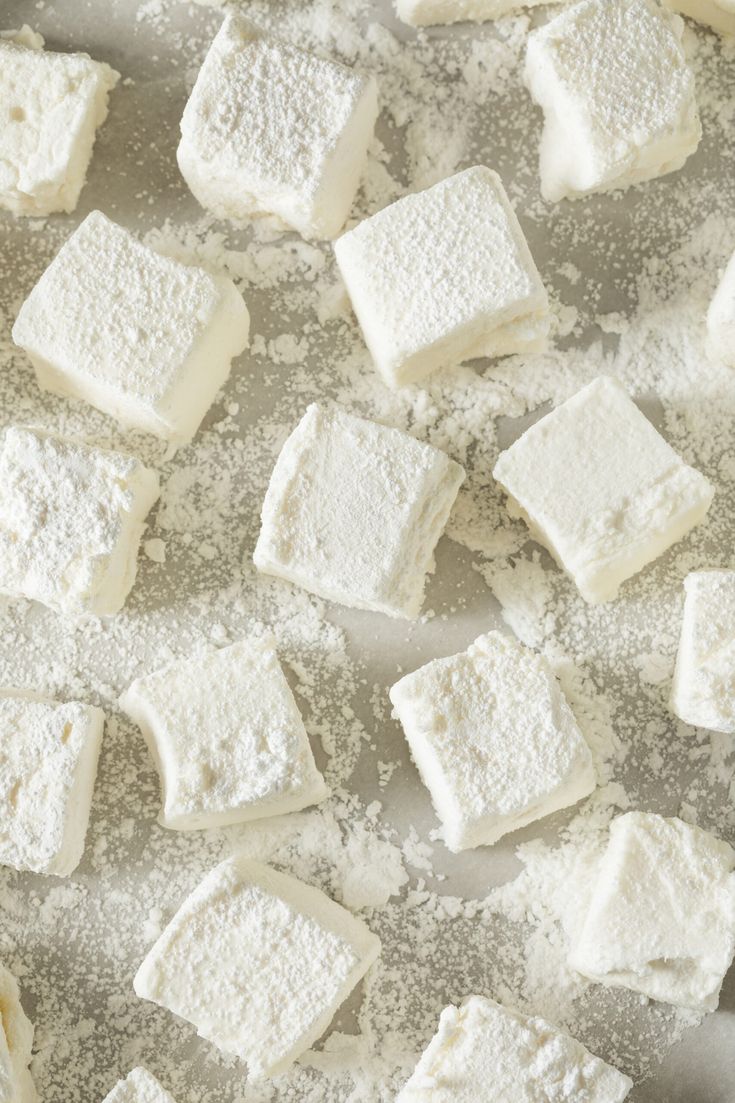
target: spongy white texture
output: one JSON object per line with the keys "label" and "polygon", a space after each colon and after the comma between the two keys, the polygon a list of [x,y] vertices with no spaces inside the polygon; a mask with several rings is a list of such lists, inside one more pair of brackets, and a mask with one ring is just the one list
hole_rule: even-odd
{"label": "spongy white texture", "polygon": [[707,313],[707,352],[710,357],[735,368],[735,252],[725,269]]}
{"label": "spongy white texture", "polygon": [[709,570],[691,572],[685,580],[685,604],[671,698],[672,710],[684,721],[695,726],[735,734],[735,570]]}
{"label": "spongy white texture", "polygon": [[396,0],[396,10],[400,19],[413,26],[425,26],[439,24],[447,24],[463,21],[478,21],[494,20],[513,12],[542,3],[544,0]]}
{"label": "spongy white texture", "polygon": [[674,10],[695,20],[711,27],[722,34],[731,36],[735,35],[735,0],[662,0],[666,5]]}
{"label": "spongy white texture", "polygon": [[34,1028],[22,1009],[17,981],[7,968],[0,963],[0,1103],[37,1103],[38,1097],[29,1069],[32,1052]]}
{"label": "spongy white texture", "polygon": [[170,1093],[166,1091],[155,1077],[142,1067],[135,1067],[125,1079],[119,1081],[106,1097],[103,1103],[175,1103]]}

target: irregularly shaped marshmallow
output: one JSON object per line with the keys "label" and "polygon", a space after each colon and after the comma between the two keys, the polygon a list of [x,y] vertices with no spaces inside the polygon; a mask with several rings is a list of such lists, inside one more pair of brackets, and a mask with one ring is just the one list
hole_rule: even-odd
{"label": "irregularly shaped marshmallow", "polygon": [[521,229],[497,173],[479,165],[459,173],[422,192],[404,197],[347,232],[334,244],[336,258],[371,355],[386,384],[396,388],[420,380],[435,370],[480,357],[543,349],[550,325],[548,298]]}
{"label": "irregularly shaped marshmallow", "polygon": [[433,661],[401,679],[390,689],[390,697],[406,735],[413,757],[443,825],[446,844],[453,852],[494,842],[504,835],[580,800],[595,789],[595,775],[591,754],[555,677],[545,660],[507,636],[494,631],[478,638],[464,653]]}
{"label": "irregularly shaped marshmallow", "polygon": [[665,819],[657,815],[634,812],[619,817],[611,824],[609,845],[601,862],[588,913],[568,962],[575,970],[604,985],[630,988],[651,998],[702,1011],[716,1009],[722,982],[735,952],[735,850],[712,835],[678,819]]}
{"label": "irregularly shaped marshmallow", "polygon": [[735,252],[727,266],[710,305],[707,316],[707,352],[712,359],[721,361],[730,367],[735,367]]}
{"label": "irregularly shaped marshmallow", "polygon": [[663,0],[667,6],[680,13],[709,26],[723,35],[735,35],[735,0]]}
{"label": "irregularly shaped marshmallow", "polygon": [[425,26],[439,24],[447,24],[463,21],[482,21],[498,19],[508,14],[543,2],[543,0],[396,0],[396,10],[400,19],[413,26]]}
{"label": "irregularly shaped marshmallow", "polygon": [[119,79],[119,74],[106,64],[93,61],[87,54],[63,54],[43,51],[44,39],[26,27],[9,37],[0,34],[0,101],[3,105],[3,119],[0,128],[0,206],[18,215],[44,216],[57,211],[71,212],[75,209],[91,157],[97,129],[105,120],[108,110],[108,95]]}
{"label": "irregularly shaped marshmallow", "polygon": [[142,1067],[135,1067],[125,1079],[119,1081],[106,1097],[103,1103],[175,1103],[169,1092],[164,1089],[157,1079]]}
{"label": "irregularly shaped marshmallow", "polygon": [[436,1034],[423,1054],[413,1074],[397,1097],[396,1103],[485,1103],[506,1101],[514,1103],[622,1103],[634,1085],[630,1079],[588,1051],[580,1042],[542,1018],[524,1016],[486,998],[471,995],[458,1007],[450,1005],[442,1011]]}
{"label": "irregularly shaped marshmallow", "polygon": [[339,232],[349,213],[367,157],[377,113],[376,82],[345,67],[259,33],[239,16],[228,14],[207,55],[181,121],[181,140],[177,154],[180,170],[196,199],[218,217],[238,220],[265,212],[271,212],[308,238],[332,238]]}
{"label": "irregularly shaped marshmallow", "polygon": [[29,1069],[32,1053],[33,1027],[22,1009],[18,985],[14,976],[0,963],[0,1103],[37,1103],[38,1098]]}
{"label": "irregularly shaped marshmallow", "polygon": [[137,552],[146,516],[159,494],[158,476],[132,456],[98,448],[33,428],[9,427],[0,446],[0,593],[37,600],[60,612],[79,615],[88,612],[103,615],[119,611],[135,581]]}
{"label": "irregularly shaped marshmallow", "polygon": [[585,600],[594,603],[614,599],[621,584],[666,550],[703,519],[715,493],[706,478],[684,463],[644,416],[617,381],[602,375],[528,429],[508,450],[499,455],[493,474],[508,495],[508,508],[527,522],[534,537],[547,547],[560,565],[571,575]]}
{"label": "irregularly shaped marshmallow", "polygon": [[163,792],[162,823],[168,827],[186,830],[218,826],[292,812],[325,799],[329,791],[316,767],[300,713],[277,658],[274,639],[243,641],[193,660],[184,661],[133,682],[121,699],[121,707],[141,728],[160,774]]}
{"label": "irregularly shaped marshmallow", "polygon": [[134,981],[136,994],[164,1006],[196,1026],[199,1035],[247,1062],[252,1077],[280,1075],[323,1034],[337,1009],[379,954],[380,943],[364,924],[318,890],[256,862],[234,857],[215,868],[187,899],[142,963]]}
{"label": "irregularly shaped marshmallow", "polygon": [[464,474],[463,469],[438,449],[418,441],[403,432],[351,416],[338,407],[311,405],[284,445],[273,472],[262,510],[262,527],[253,558],[259,570],[286,579],[322,597],[349,606],[383,612],[391,616],[417,617],[423,601],[425,577],[432,565],[434,548],[443,530]]}
{"label": "irregularly shaped marshmallow", "polygon": [[34,365],[39,385],[58,394],[81,398],[120,421],[125,427],[142,429],[179,445],[191,439],[230,371],[230,361],[247,346],[250,314],[231,280],[165,257],[137,241],[130,233],[94,210],[68,240],[24,302],[12,331],[14,341],[25,350]]}
{"label": "irregularly shaped marshmallow", "polygon": [[683,21],[651,0],[583,0],[529,35],[524,78],[534,100],[543,108],[545,119],[540,148],[541,194],[550,201],[624,188],[677,170],[696,149],[702,134],[696,102],[694,75],[687,62],[682,44]]}
{"label": "irregularly shaped marshmallow", "polygon": [[708,570],[689,573],[685,581],[686,599],[672,692],[671,704],[674,712],[685,722],[695,726],[735,734],[735,570]]}

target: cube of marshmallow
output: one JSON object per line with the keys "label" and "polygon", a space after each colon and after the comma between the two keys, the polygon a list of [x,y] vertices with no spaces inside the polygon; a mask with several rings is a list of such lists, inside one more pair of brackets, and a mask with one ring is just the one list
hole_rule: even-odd
{"label": "cube of marshmallow", "polygon": [[508,14],[543,2],[543,0],[396,0],[396,11],[399,18],[410,25],[419,27],[440,24],[449,24],[461,21],[473,21],[477,22],[498,19]]}
{"label": "cube of marshmallow", "polygon": [[185,830],[213,827],[296,811],[325,799],[328,794],[323,778],[317,770],[300,713],[277,658],[272,637],[256,640],[242,641],[195,659],[184,661],[134,681],[121,699],[121,707],[140,726],[160,773],[163,793],[162,823],[167,827]]}
{"label": "cube of marshmallow", "polygon": [[711,359],[721,361],[729,367],[735,367],[735,252],[727,266],[710,305],[707,316],[707,352]]}
{"label": "cube of marshmallow", "polygon": [[701,1011],[716,1009],[721,985],[735,953],[735,850],[705,831],[675,818],[669,820],[654,814],[631,812],[617,818],[611,825],[609,844],[601,861],[588,912],[568,960],[573,969],[606,986],[630,988],[650,998]]}
{"label": "cube of marshmallow", "polygon": [[0,962],[0,1100],[4,1103],[38,1103],[38,1097],[29,1068],[31,1060],[34,1029],[24,1012],[20,1000],[20,994],[16,978]]}
{"label": "cube of marshmallow", "polygon": [[432,565],[434,549],[442,533],[465,471],[444,453],[401,432],[349,415],[338,407],[311,405],[284,445],[273,472],[262,510],[262,525],[253,558],[258,570],[287,580],[329,600],[398,617],[417,618],[423,602],[425,577]]}
{"label": "cube of marshmallow", "polygon": [[454,175],[421,192],[402,198],[344,234],[335,244],[335,255],[355,312],[376,367],[389,387],[399,387],[419,381],[437,369],[480,357],[539,351],[545,347],[551,321],[547,295],[523,234],[497,173],[478,165]]}
{"label": "cube of marshmallow", "polygon": [[69,876],[82,859],[105,716],[100,709],[79,702],[59,703],[18,690],[5,689],[0,693],[0,864],[22,871]]}
{"label": "cube of marshmallow", "polygon": [[75,615],[90,613],[105,615],[119,611],[135,581],[137,553],[147,514],[159,494],[158,475],[131,456],[95,447],[37,429],[12,426],[6,430],[0,448],[0,594],[37,600],[57,611]]}
{"label": "cube of marshmallow", "polygon": [[593,1054],[568,1034],[542,1018],[522,1015],[490,999],[474,995],[465,999],[459,1007],[451,1005],[442,1010],[437,1032],[424,1052],[413,1074],[397,1097],[396,1103],[483,1103],[487,1100],[511,1100],[518,1103],[622,1103],[634,1085],[630,1079]]}
{"label": "cube of marshmallow", "polygon": [[683,462],[637,407],[617,381],[602,375],[528,429],[509,449],[499,455],[493,474],[508,496],[508,509],[525,520],[535,538],[544,544],[573,579],[585,600],[594,603],[615,598],[621,584],[666,550],[703,519],[715,493],[707,479]]}
{"label": "cube of marshmallow", "polygon": [[508,637],[494,631],[478,638],[466,652],[433,661],[401,679],[390,689],[390,698],[404,730],[411,752],[443,827],[445,843],[452,852],[492,843],[507,833],[575,803],[592,792],[596,783],[591,753],[555,677],[545,660]]}
{"label": "cube of marshmallow", "polygon": [[83,399],[129,428],[141,429],[179,445],[191,440],[221,386],[229,376],[231,359],[243,351],[248,341],[249,313],[232,281],[165,257],[137,241],[130,233],[94,210],[73,233],[24,302],[12,331],[13,340],[28,353],[41,387],[59,394]]}
{"label": "cube of marshmallow", "polygon": [[180,170],[196,199],[218,217],[241,220],[267,211],[308,238],[334,238],[349,214],[365,164],[377,114],[377,89],[372,77],[363,76],[341,65],[260,33],[239,16],[228,13],[209,50],[181,120],[181,139],[177,154]]}
{"label": "cube of marshmallow", "polygon": [[199,1034],[224,1051],[246,1060],[251,1078],[275,1076],[284,1071],[323,1034],[337,1010],[380,953],[380,942],[364,924],[318,890],[260,864],[237,856],[217,866],[184,903],[142,963],[134,981],[136,994],[167,1008],[195,1025]]}
{"label": "cube of marshmallow", "polygon": [[0,36],[0,101],[3,105],[4,115],[0,129],[0,206],[17,215],[44,216],[57,211],[72,212],[76,207],[91,157],[97,130],[108,114],[108,95],[119,79],[119,74],[106,64],[94,61],[85,53],[67,54],[44,51],[44,39],[25,26],[20,33]]}
{"label": "cube of marshmallow", "polygon": [[125,1079],[119,1081],[106,1097],[103,1103],[175,1103],[169,1092],[164,1089],[158,1080],[143,1067],[135,1067]]}
{"label": "cube of marshmallow", "polygon": [[549,201],[624,188],[678,170],[697,148],[702,133],[695,96],[695,80],[682,46],[683,21],[653,0],[582,0],[529,35],[524,78],[533,98],[544,111],[544,126],[540,147],[541,193]]}
{"label": "cube of marshmallow", "polygon": [[735,35],[735,0],[663,0],[666,5],[676,11],[712,28],[721,34],[731,36]]}
{"label": "cube of marshmallow", "polygon": [[707,570],[689,573],[684,583],[686,593],[683,620],[674,676],[671,704],[676,715],[690,725],[735,734],[735,570]]}

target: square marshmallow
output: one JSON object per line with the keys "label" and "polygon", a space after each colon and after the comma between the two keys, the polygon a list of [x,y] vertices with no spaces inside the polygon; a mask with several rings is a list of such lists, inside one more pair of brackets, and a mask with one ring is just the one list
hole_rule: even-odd
{"label": "square marshmallow", "polygon": [[390,698],[404,730],[417,767],[443,826],[446,845],[452,852],[492,843],[506,834],[582,799],[595,789],[593,758],[555,677],[544,659],[508,637],[493,631],[477,639],[466,652],[431,662],[403,678],[390,689]]}
{"label": "square marshmallow", "polygon": [[735,368],[735,252],[725,270],[709,308],[707,315],[707,351],[711,359],[721,361],[728,366]]}
{"label": "square marshmallow", "polygon": [[145,1069],[141,1067],[135,1067],[125,1079],[119,1081],[106,1097],[103,1103],[175,1103],[169,1092],[165,1090],[156,1078]]}
{"label": "square marshmallow", "polygon": [[141,728],[160,774],[163,793],[162,824],[168,827],[185,830],[213,827],[291,812],[323,800],[329,795],[324,780],[316,767],[300,713],[277,658],[274,639],[270,638],[241,642],[192,660],[184,661],[133,682],[121,699],[121,707]]}
{"label": "square marshmallow", "polygon": [[633,1087],[632,1081],[589,1051],[568,1034],[542,1018],[525,1016],[486,998],[471,995],[458,1007],[450,1005],[442,1011],[436,1034],[423,1054],[413,1074],[397,1097],[396,1103],[484,1103],[491,1100],[511,1100],[515,1103],[622,1103]]}
{"label": "square marshmallow", "polygon": [[704,1012],[716,1009],[721,985],[735,953],[735,850],[709,833],[677,819],[665,819],[658,815],[634,812],[619,817],[611,824],[609,845],[602,859],[586,918],[569,958],[569,964],[580,973],[606,986],[630,988],[648,997]]}
{"label": "square marshmallow", "polygon": [[664,0],[665,4],[674,10],[699,22],[709,26],[723,35],[735,36],[735,0]]}
{"label": "square marshmallow", "polygon": [[38,1096],[29,1069],[31,1060],[34,1029],[22,1009],[18,985],[13,975],[0,962],[0,1103],[38,1103]]}
{"label": "square marshmallow", "polygon": [[684,583],[686,594],[681,633],[674,676],[671,702],[674,713],[690,725],[735,734],[735,571],[720,570],[690,572]]}
{"label": "square marshmallow", "polygon": [[335,255],[371,355],[386,384],[396,388],[420,380],[437,369],[481,357],[544,349],[550,323],[548,298],[525,239],[497,173],[479,165],[456,174],[419,193],[402,198],[354,227],[335,242]]}
{"label": "square marshmallow", "polygon": [[661,8],[655,0],[584,0],[556,16],[529,36],[524,77],[532,96],[545,113],[540,148],[541,193],[549,201],[624,188],[679,169],[699,145],[701,129],[695,96],[695,80],[682,46],[683,23],[679,17]]}
{"label": "square marshmallow", "polygon": [[706,478],[684,463],[637,407],[620,384],[610,377],[601,376],[533,425],[510,448],[499,455],[493,474],[508,496],[508,510],[526,521],[535,539],[542,543],[573,579],[584,599],[594,604],[616,598],[620,585],[667,549],[704,518],[715,492]]}
{"label": "square marshmallow", "polygon": [[215,868],[187,899],[148,954],[134,980],[136,994],[165,1007],[195,1025],[200,1036],[246,1061],[252,1078],[280,1075],[324,1033],[335,1013],[380,953],[380,942],[363,923],[318,890],[256,862],[234,857]]}
{"label": "square marshmallow", "polygon": [[396,0],[396,9],[398,17],[412,26],[424,26],[455,23],[461,21],[482,21],[498,19],[506,15],[544,2],[544,0]]}
{"label": "square marshmallow", "polygon": [[0,864],[26,871],[64,876],[71,874],[81,860],[88,823],[105,716],[100,709],[77,702],[59,704],[19,690],[0,690]]}
{"label": "square marshmallow", "polygon": [[137,553],[147,514],[160,493],[158,475],[131,456],[30,428],[9,427],[0,446],[0,593],[37,600],[60,612],[76,615],[87,613],[104,615],[119,612],[135,580]]}
{"label": "square marshmallow", "polygon": [[105,120],[108,110],[108,95],[119,79],[119,74],[106,64],[93,61],[85,53],[65,54],[43,51],[44,39],[26,26],[21,32],[0,36],[0,101],[3,105],[3,117],[0,129],[0,206],[18,215],[43,216],[58,211],[70,212],[75,209],[91,157],[97,129]]}
{"label": "square marshmallow", "polygon": [[180,170],[196,199],[218,217],[240,220],[265,212],[277,215],[288,225],[309,238],[334,238],[349,214],[365,164],[377,114],[377,90],[373,78],[360,75],[342,65],[262,34],[237,15],[227,14],[209,50],[181,120],[181,140],[177,154]]}
{"label": "square marshmallow", "polygon": [[423,599],[426,574],[432,567],[434,549],[442,533],[465,472],[442,451],[418,441],[403,432],[352,416],[337,407],[311,405],[284,445],[273,472],[262,510],[262,525],[253,560],[260,571],[286,579],[322,597],[349,606],[383,612],[391,616],[413,618],[419,615]]}
{"label": "square marshmallow", "polygon": [[249,311],[231,280],[159,255],[98,211],[93,211],[70,237],[24,302],[11,333],[16,344],[25,350],[35,368],[39,385],[58,394],[81,398],[131,428],[141,429],[179,445],[190,441],[230,371],[230,361],[248,345]]}

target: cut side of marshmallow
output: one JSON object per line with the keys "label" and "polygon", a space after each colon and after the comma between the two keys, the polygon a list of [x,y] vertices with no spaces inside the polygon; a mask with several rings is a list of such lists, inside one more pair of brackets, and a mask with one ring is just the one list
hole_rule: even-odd
{"label": "cut side of marshmallow", "polygon": [[0,962],[0,1103],[38,1103],[38,1097],[29,1068],[31,1060],[34,1029],[21,1007],[19,988],[14,976]]}
{"label": "cut side of marshmallow", "polygon": [[672,709],[679,718],[691,725],[728,733],[735,733],[735,571],[721,570],[691,572],[685,580],[685,604],[671,700]]}
{"label": "cut side of marshmallow", "polygon": [[707,353],[713,360],[720,361],[730,367],[735,368],[735,254],[733,254],[724,272],[709,308],[707,316]]}

